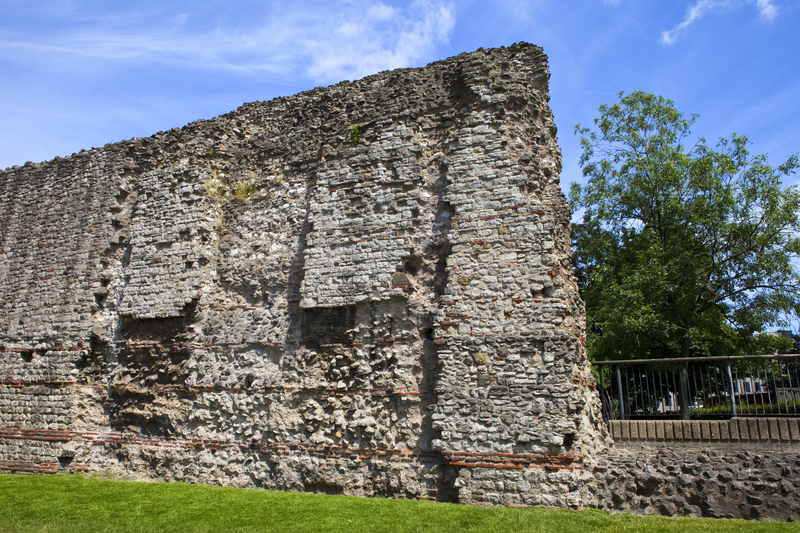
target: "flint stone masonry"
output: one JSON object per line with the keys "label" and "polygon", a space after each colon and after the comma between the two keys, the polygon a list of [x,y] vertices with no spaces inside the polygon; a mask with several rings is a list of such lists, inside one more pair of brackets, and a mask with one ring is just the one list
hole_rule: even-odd
{"label": "flint stone masonry", "polygon": [[[561,164],[548,99],[546,58],[539,47],[523,44],[462,55],[415,70],[398,70],[266,102],[247,104],[230,114],[154,135],[0,172],[0,472],[35,473],[108,471],[134,477],[299,491],[421,498],[495,505],[588,506],[644,514],[800,520],[800,421],[791,418],[702,421],[603,421],[584,347],[584,312],[570,268],[569,211],[557,182]],[[350,135],[359,126],[358,144]]]}
{"label": "flint stone masonry", "polygon": [[606,454],[598,455],[591,469],[596,479],[589,489],[596,492],[596,505],[605,509],[643,514],[800,521],[800,437],[797,418],[770,418],[750,419],[740,418],[729,420],[682,421],[678,420],[654,421],[611,421],[610,425],[615,443]]}
{"label": "flint stone masonry", "polygon": [[[569,212],[557,180],[562,165],[550,108],[546,57],[538,47],[523,44],[465,54],[418,69],[398,70],[270,101],[247,104],[229,114],[176,129],[0,172],[0,470],[14,472],[109,471],[150,478],[299,491],[428,498],[475,503],[576,507],[595,504],[594,455],[608,443],[583,345],[584,312],[570,267]],[[354,124],[359,126],[359,143],[350,138]]]}

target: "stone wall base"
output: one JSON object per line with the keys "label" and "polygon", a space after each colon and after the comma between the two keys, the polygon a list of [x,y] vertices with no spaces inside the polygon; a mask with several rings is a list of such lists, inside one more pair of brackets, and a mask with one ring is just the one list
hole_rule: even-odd
{"label": "stone wall base", "polygon": [[800,444],[797,419],[740,419],[724,421],[612,421],[609,426],[616,443],[606,456],[597,460],[593,467],[597,504],[600,508],[641,514],[793,521],[800,521]]}

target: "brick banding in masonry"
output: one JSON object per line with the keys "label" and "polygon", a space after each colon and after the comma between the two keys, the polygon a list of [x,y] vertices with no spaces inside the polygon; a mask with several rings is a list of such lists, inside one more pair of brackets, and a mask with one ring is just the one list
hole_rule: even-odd
{"label": "brick banding in masonry", "polygon": [[[0,428],[0,439],[67,443],[72,442],[89,443],[96,446],[117,445],[124,444],[150,447],[201,450],[215,450],[236,449],[267,454],[337,458],[355,456],[362,459],[429,463],[438,463],[440,459],[437,454],[415,450],[368,448],[345,448],[338,446],[324,446],[307,443],[272,444],[252,442],[223,441],[208,439],[176,439],[153,437],[146,438],[135,434],[53,431]],[[583,469],[580,458],[569,456],[553,456],[529,454],[519,454],[452,452],[444,452],[445,456],[450,464],[457,466],[494,469],[514,468],[518,469],[535,468],[555,470],[560,469]],[[0,468],[11,471],[19,471],[14,465],[0,463]],[[19,462],[24,471],[33,463]],[[43,468],[51,468],[53,463],[38,463]]]}
{"label": "brick banding in masonry", "polygon": [[[723,421],[613,421],[609,429],[601,419],[597,391],[586,358],[584,310],[570,265],[569,211],[558,182],[561,160],[549,101],[547,59],[540,48],[523,43],[506,48],[476,51],[415,69],[398,70],[266,102],[253,102],[225,115],[156,134],[0,172],[0,472],[39,473],[103,471],[147,478],[286,490],[434,499],[486,505],[574,507],[591,506],[641,513],[800,520],[800,424],[794,418]],[[233,198],[237,182],[256,185],[249,199]],[[354,125],[359,125],[359,145],[349,142]]]}
{"label": "brick banding in masonry", "polygon": [[[0,172],[0,429],[0,470],[24,472],[109,471],[150,478],[301,491],[428,498],[486,504],[580,507],[596,502],[589,468],[608,442],[585,352],[583,305],[571,274],[570,213],[558,183],[561,161],[549,100],[546,56],[537,46],[523,44],[473,52],[418,68],[397,70],[265,102],[248,103],[228,114],[156,134]],[[237,182],[253,182],[256,191],[247,199],[233,197]],[[349,142],[354,125],[359,125],[359,145]]]}

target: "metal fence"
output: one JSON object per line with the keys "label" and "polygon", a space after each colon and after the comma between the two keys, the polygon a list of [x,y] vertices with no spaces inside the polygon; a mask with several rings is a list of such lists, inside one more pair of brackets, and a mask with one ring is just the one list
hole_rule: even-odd
{"label": "metal fence", "polygon": [[800,354],[751,355],[749,356],[606,361],[592,363],[602,399],[603,414],[606,419],[703,418],[727,418],[741,416],[797,416],[800,409]]}

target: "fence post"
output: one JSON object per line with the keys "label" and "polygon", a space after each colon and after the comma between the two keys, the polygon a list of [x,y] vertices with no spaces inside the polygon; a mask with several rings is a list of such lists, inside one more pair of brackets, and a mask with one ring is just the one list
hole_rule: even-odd
{"label": "fence post", "polygon": [[604,367],[600,366],[599,368],[595,367],[598,371],[599,377],[600,399],[601,403],[601,413],[603,417],[606,422],[610,420],[612,414],[608,412],[608,408],[605,396],[604,383]]}
{"label": "fence post", "polygon": [[688,393],[689,389],[688,384],[688,363],[684,362],[679,365],[680,381],[680,406],[681,418],[688,421],[690,417],[689,408],[689,402]]}
{"label": "fence post", "polygon": [[728,377],[729,383],[729,388],[730,400],[732,408],[732,417],[737,417],[737,414],[735,398],[735,393],[730,362],[729,359],[726,363],[726,369]]}
{"label": "fence post", "polygon": [[623,400],[622,383],[620,369],[620,365],[614,365],[616,373],[617,386],[618,390],[618,395],[620,415],[620,420],[625,420],[625,412]]}

